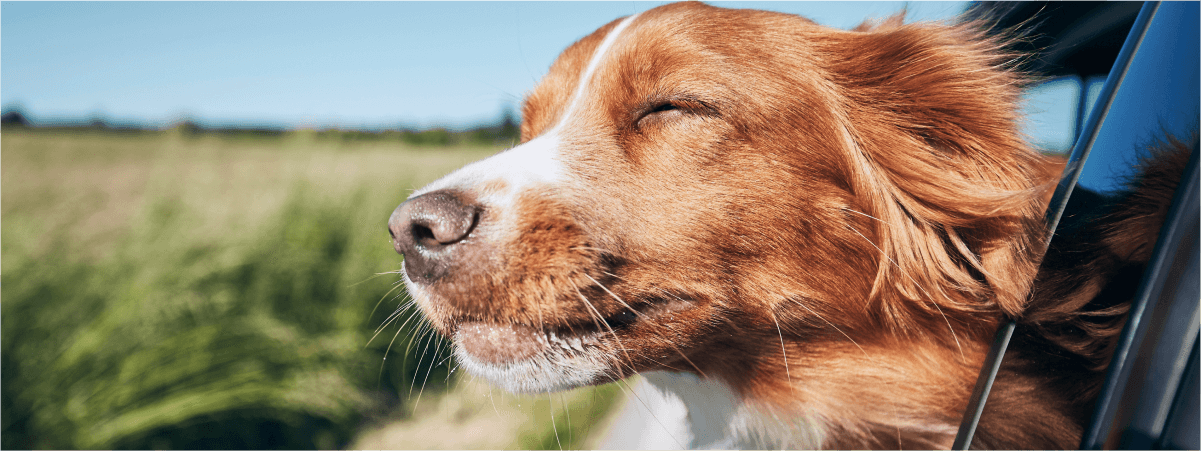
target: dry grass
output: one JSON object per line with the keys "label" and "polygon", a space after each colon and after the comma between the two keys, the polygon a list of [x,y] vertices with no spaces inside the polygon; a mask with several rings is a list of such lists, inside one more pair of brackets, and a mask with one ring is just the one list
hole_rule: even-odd
{"label": "dry grass", "polygon": [[[98,132],[63,133],[7,132],[3,135],[2,202],[5,225],[52,232],[41,236],[46,239],[63,232],[85,256],[102,256],[135,226],[136,215],[154,201],[168,198],[196,217],[190,231],[209,241],[236,240],[276,214],[300,183],[315,186],[328,198],[351,196],[357,190],[368,190],[370,196],[394,205],[402,201],[409,192],[462,165],[494,153],[499,148],[421,148],[392,143],[345,143],[334,140],[318,140],[311,134],[298,133],[279,139],[232,139],[215,136],[188,137],[177,133],[153,133],[141,135],[120,135]],[[43,239],[32,243],[14,243],[35,254],[46,245]],[[382,213],[381,225],[389,212]]]}
{"label": "dry grass", "polygon": [[616,385],[582,388],[563,393],[536,396],[510,394],[481,381],[468,377],[457,385],[453,391],[424,400],[418,405],[411,420],[386,422],[365,431],[349,448],[356,449],[590,449],[597,445],[615,412],[614,402],[622,396]]}

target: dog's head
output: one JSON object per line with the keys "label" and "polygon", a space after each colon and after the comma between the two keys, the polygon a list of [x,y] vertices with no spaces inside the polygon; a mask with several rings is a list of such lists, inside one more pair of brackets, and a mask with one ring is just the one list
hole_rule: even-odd
{"label": "dog's head", "polygon": [[567,48],[523,104],[522,144],[461,169],[417,191],[393,213],[389,225],[397,251],[403,253],[407,288],[436,328],[452,340],[465,368],[515,392],[547,391],[606,381],[649,369],[691,371],[738,384],[778,367],[781,340],[818,348],[854,337],[859,344],[917,338],[952,343],[947,331],[952,325],[961,338],[989,334],[1001,314],[1018,312],[1035,265],[1031,256],[1048,172],[1037,155],[1026,148],[1017,132],[1018,77],[1001,67],[1009,59],[971,26],[899,24],[899,19],[853,31],[829,29],[797,16],[758,11],[722,9],[694,3],[668,5],[613,21]]}

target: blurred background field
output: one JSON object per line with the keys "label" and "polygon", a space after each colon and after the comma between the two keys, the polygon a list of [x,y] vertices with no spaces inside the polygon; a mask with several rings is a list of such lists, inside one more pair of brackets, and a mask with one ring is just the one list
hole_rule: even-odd
{"label": "blurred background field", "polygon": [[2,132],[2,282],[3,448],[443,448],[547,448],[583,446],[619,391],[614,387],[592,388],[550,397],[518,398],[452,373],[446,345],[425,329],[404,310],[371,341],[372,334],[407,298],[398,284],[401,258],[392,249],[383,224],[390,213],[412,190],[465,163],[487,156],[501,147],[467,140],[420,145],[386,134],[297,131],[282,133],[216,133],[180,126],[161,131],[114,130],[101,127],[34,129],[9,123]]}

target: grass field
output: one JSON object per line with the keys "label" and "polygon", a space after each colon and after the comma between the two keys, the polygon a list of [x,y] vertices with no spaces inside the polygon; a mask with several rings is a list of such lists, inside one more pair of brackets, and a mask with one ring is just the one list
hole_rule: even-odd
{"label": "grass field", "polygon": [[413,322],[389,324],[374,341],[370,336],[406,298],[397,283],[400,260],[391,247],[384,224],[391,211],[414,189],[459,166],[498,151],[493,147],[416,147],[392,141],[349,140],[299,131],[276,137],[240,137],[164,132],[48,131],[6,128],[1,136],[2,226],[2,438],[4,448],[313,448],[358,447],[547,448],[584,446],[620,392],[613,385],[533,398],[514,397],[453,373],[445,345]]}

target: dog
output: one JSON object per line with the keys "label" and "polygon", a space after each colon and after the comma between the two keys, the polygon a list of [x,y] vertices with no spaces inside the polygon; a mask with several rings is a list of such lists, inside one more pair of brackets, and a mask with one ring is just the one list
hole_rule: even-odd
{"label": "dog", "polygon": [[[1011,317],[1022,323],[978,427],[974,445],[992,448],[1071,448],[1077,444],[1125,315],[1123,302],[1102,294],[1113,275],[1146,261],[1160,221],[1175,187],[1170,182],[1093,210],[1140,211],[1081,231],[1079,241],[1052,248],[1042,268],[1047,231],[1043,213],[1065,164],[1026,145],[1019,132],[1019,98],[1025,77],[1011,68],[1005,40],[983,33],[980,24],[903,24],[899,17],[848,31],[826,28],[799,16],[678,2],[612,21],[564,50],[522,105],[521,144],[454,172],[413,193],[388,219],[394,246],[404,257],[405,286],[434,327],[453,342],[458,363],[468,371],[512,392],[539,393],[615,381],[640,373],[688,409],[679,447],[949,448],[996,328]],[[1184,159],[1171,158],[1146,173],[1183,171]],[[1135,239],[1119,238],[1125,229],[1140,230]]]}

